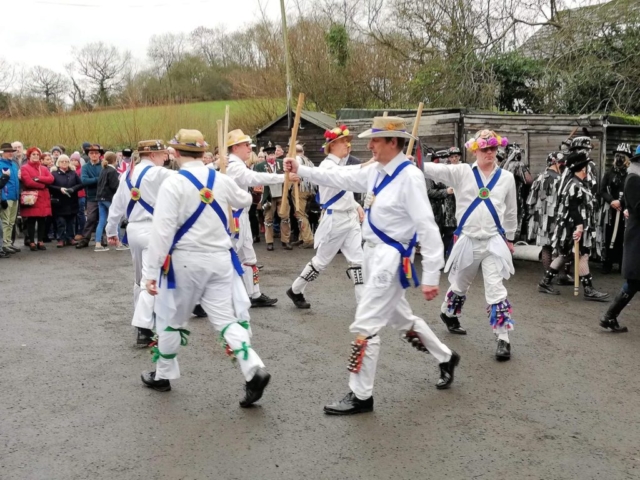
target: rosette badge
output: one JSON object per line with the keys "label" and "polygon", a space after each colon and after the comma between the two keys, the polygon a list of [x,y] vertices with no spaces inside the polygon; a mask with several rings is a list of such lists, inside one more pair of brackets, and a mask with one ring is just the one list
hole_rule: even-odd
{"label": "rosette badge", "polygon": [[211,204],[214,200],[214,195],[211,189],[205,187],[200,190],[200,197],[202,202],[206,204]]}
{"label": "rosette badge", "polygon": [[325,154],[329,155],[329,145],[336,141],[345,137],[347,142],[351,141],[353,137],[350,132],[346,125],[342,125],[329,130],[325,131],[324,135],[325,141],[323,147]]}
{"label": "rosette badge", "polygon": [[131,188],[131,199],[136,202],[140,200],[141,196],[141,193],[139,189],[134,187],[135,188]]}

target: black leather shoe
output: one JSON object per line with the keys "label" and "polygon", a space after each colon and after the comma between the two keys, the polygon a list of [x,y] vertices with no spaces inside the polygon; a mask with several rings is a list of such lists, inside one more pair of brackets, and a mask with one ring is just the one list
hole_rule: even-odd
{"label": "black leather shoe", "polygon": [[460,355],[453,351],[451,357],[449,361],[439,364],[441,374],[439,380],[436,385],[436,388],[441,390],[449,388],[453,382],[454,378],[454,370],[458,365],[460,361]]}
{"label": "black leather shoe", "polygon": [[12,246],[7,247],[15,253],[17,253],[21,252],[21,249],[12,245]]}
{"label": "black leather shoe", "polygon": [[149,329],[139,328],[138,326],[137,330],[137,334],[136,345],[138,347],[144,348],[152,346],[155,342],[153,339],[154,335],[153,331]]}
{"label": "black leather shoe", "polygon": [[261,240],[260,236],[255,236],[257,237],[253,237],[253,243],[260,243],[261,241]]}
{"label": "black leather shoe", "polygon": [[551,283],[546,283],[543,281],[538,284],[538,292],[547,294],[552,295],[560,295],[559,291],[554,289]]}
{"label": "black leather shoe", "polygon": [[0,259],[9,258],[11,257],[11,255],[4,252],[5,251],[0,251]]}
{"label": "black leather shoe", "polygon": [[330,415],[350,415],[371,412],[373,411],[374,402],[373,397],[363,400],[358,399],[353,392],[349,392],[342,400],[325,406],[324,409],[324,413]]}
{"label": "black leather shoe", "polygon": [[628,332],[628,328],[625,326],[620,326],[617,319],[620,314],[629,303],[631,300],[631,296],[623,290],[620,290],[603,316],[600,321],[600,325],[602,328],[609,329],[613,332],[620,333]]}
{"label": "black leather shoe", "polygon": [[284,243],[283,241],[282,245],[283,249],[288,250],[292,250],[293,248],[290,243]]}
{"label": "black leather shoe", "polygon": [[302,309],[310,309],[310,304],[306,300],[303,294],[295,294],[292,290],[292,288],[289,288],[286,293],[287,295],[292,301],[297,308]]}
{"label": "black leather shoe", "polygon": [[6,248],[2,248],[2,253],[3,253],[7,255],[11,255],[15,253],[14,251],[9,248],[5,247]]}
{"label": "black leather shoe", "polygon": [[269,297],[264,294],[261,294],[261,296],[257,298],[251,298],[251,308],[258,307],[266,307],[271,306],[277,303],[278,300],[274,298],[273,299]]}
{"label": "black leather shoe", "polygon": [[171,391],[170,381],[166,379],[158,380],[155,379],[155,370],[150,372],[143,372],[141,375],[142,382],[148,387],[154,390],[161,392],[166,392]]}
{"label": "black leather shoe", "polygon": [[203,318],[207,317],[207,313],[206,312],[200,304],[197,304],[194,309],[192,313],[195,316],[199,318]]}
{"label": "black leather shoe", "polygon": [[453,334],[466,335],[467,331],[460,326],[459,318],[455,317],[450,317],[441,312],[440,317],[447,327],[449,332]]}
{"label": "black leather shoe", "polygon": [[273,243],[268,243],[267,246],[267,250],[269,251],[273,251],[274,249]]}
{"label": "black leather shoe", "polygon": [[496,359],[499,361],[506,361],[510,360],[510,343],[503,340],[498,340],[498,344],[496,352]]}
{"label": "black leather shoe", "polygon": [[253,378],[248,382],[246,382],[245,391],[245,396],[239,403],[242,408],[246,408],[249,407],[261,398],[265,389],[270,381],[271,375],[263,368],[257,370]]}
{"label": "black leather shoe", "polygon": [[80,240],[76,245],[76,248],[79,249],[85,248],[89,246],[89,241],[86,240],[86,239],[82,239],[84,240]]}

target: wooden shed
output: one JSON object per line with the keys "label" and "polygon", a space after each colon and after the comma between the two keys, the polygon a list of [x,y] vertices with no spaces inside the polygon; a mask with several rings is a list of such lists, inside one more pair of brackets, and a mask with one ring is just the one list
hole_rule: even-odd
{"label": "wooden shed", "polygon": [[[548,153],[558,150],[561,143],[571,135],[578,136],[588,133],[595,147],[592,156],[597,161],[601,175],[612,160],[614,150],[619,143],[630,143],[634,152],[636,145],[640,144],[640,125],[634,125],[622,117],[602,115],[535,115],[480,112],[458,108],[424,110],[420,121],[418,133],[423,147],[439,149],[457,146],[464,151],[464,143],[480,129],[488,128],[508,137],[510,142],[519,144],[525,149],[525,159],[534,175],[544,170]],[[352,132],[357,135],[371,126],[371,117],[383,114],[378,110],[352,110],[347,109],[338,111],[338,121],[347,125]],[[352,143],[354,155],[364,159],[371,158],[366,146],[366,141],[355,138]],[[407,118],[410,129],[416,114],[416,110],[397,110],[388,113]]]}
{"label": "wooden shed", "polygon": [[[304,144],[305,154],[314,164],[318,165],[325,157],[322,147],[324,140],[324,134],[325,130],[334,128],[336,124],[335,118],[327,114],[320,112],[314,112],[303,110],[301,116],[301,121],[297,137],[298,143]],[[259,129],[256,138],[256,144],[258,148],[265,146],[270,142],[274,144],[280,144],[286,152],[291,133],[288,127],[288,122],[287,113],[284,113],[273,121],[265,126]]]}

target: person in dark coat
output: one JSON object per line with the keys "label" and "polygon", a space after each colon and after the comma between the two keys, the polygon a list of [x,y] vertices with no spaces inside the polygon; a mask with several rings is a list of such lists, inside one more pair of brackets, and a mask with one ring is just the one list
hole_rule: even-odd
{"label": "person in dark coat", "polygon": [[76,171],[70,165],[70,160],[67,155],[61,154],[56,162],[56,167],[51,171],[55,181],[48,187],[50,191],[53,216],[56,218],[56,229],[57,247],[61,248],[67,245],[75,245],[76,241],[74,240],[75,230],[75,222],[78,211],[78,192],[84,188],[80,178]]}
{"label": "person in dark coat", "polygon": [[629,328],[619,326],[618,317],[622,311],[630,302],[635,295],[640,289],[640,155],[636,154],[631,160],[624,187],[624,195],[626,208],[625,215],[627,219],[624,235],[624,244],[622,264],[622,274],[625,282],[613,301],[600,321],[600,326],[615,332],[627,332]]}
{"label": "person in dark coat", "polygon": [[[99,177],[97,185],[97,192],[96,196],[99,208],[99,221],[96,230],[96,241],[95,252],[109,251],[109,248],[100,243],[107,223],[110,205],[119,185],[119,174],[116,168],[116,164],[117,158],[115,152],[107,152],[102,163],[102,170]],[[117,248],[121,249],[120,243]]]}
{"label": "person in dark coat", "polygon": [[[23,186],[21,202],[21,216],[26,220],[30,251],[43,250],[47,250],[44,245],[45,229],[45,218],[52,215],[50,195],[47,186],[53,183],[54,180],[49,169],[41,165],[42,152],[36,147],[31,147],[27,152],[27,162],[21,167],[20,175]],[[30,195],[26,192],[37,192]]]}

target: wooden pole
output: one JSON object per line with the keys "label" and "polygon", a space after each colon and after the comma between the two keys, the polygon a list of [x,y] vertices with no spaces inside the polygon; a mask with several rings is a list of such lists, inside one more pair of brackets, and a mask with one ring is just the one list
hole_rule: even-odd
{"label": "wooden pole", "polygon": [[[293,128],[292,129],[289,145],[288,158],[295,158],[296,150],[296,145],[297,135],[300,123],[302,106],[303,106],[305,97],[303,93],[300,93],[298,100]],[[279,214],[281,218],[286,218],[289,212],[288,197],[288,193],[290,186],[290,181],[289,172],[285,172],[285,180],[283,190],[282,202]],[[299,211],[299,195],[294,192],[295,210]],[[297,190],[300,186],[296,185],[295,189]]]}
{"label": "wooden pole", "polygon": [[[417,114],[414,123],[412,131],[412,136],[417,138],[419,126],[424,106],[424,102],[420,102],[418,108]],[[407,155],[411,155],[412,153],[415,141],[412,137],[409,141],[406,152]]]}
{"label": "wooden pole", "polygon": [[579,296],[579,287],[580,283],[579,274],[579,264],[580,260],[579,241],[575,240],[574,243],[574,296]]}
{"label": "wooden pole", "polygon": [[226,158],[225,151],[224,146],[225,148],[223,121],[221,120],[217,120],[218,140],[219,165],[220,173],[226,174]]}

